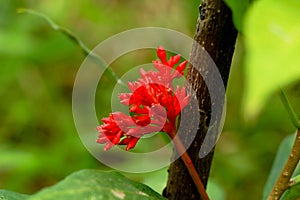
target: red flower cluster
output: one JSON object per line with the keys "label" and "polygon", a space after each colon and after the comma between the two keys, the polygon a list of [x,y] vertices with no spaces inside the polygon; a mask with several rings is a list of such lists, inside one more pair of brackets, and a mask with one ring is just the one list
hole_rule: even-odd
{"label": "red flower cluster", "polygon": [[182,109],[189,103],[189,97],[186,93],[186,88],[177,86],[175,90],[174,90],[172,81],[176,78],[180,78],[183,74],[187,62],[185,61],[181,63],[173,70],[174,65],[178,63],[180,59],[180,55],[172,56],[167,61],[166,52],[161,46],[157,50],[157,54],[160,60],[153,61],[153,65],[158,71],[149,70],[147,73],[144,69],[140,69],[141,78],[134,82],[129,82],[128,85],[131,93],[123,93],[119,95],[122,104],[127,105],[129,108],[130,116],[120,112],[115,112],[110,114],[109,117],[101,119],[104,124],[97,127],[99,134],[97,141],[98,143],[105,144],[104,150],[107,150],[111,148],[115,145],[127,145],[126,150],[134,148],[137,142],[143,135],[161,131],[169,134],[174,131],[176,131],[176,120]]}

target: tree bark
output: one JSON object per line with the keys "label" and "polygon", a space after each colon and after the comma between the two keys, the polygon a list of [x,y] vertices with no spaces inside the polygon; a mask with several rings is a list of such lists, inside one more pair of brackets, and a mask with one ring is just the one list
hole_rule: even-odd
{"label": "tree bark", "polygon": [[[237,30],[233,26],[231,11],[222,0],[202,0],[199,10],[199,14],[194,39],[199,45],[193,44],[190,60],[193,65],[189,64],[187,79],[196,95],[199,107],[196,111],[195,108],[188,107],[182,111],[182,116],[189,116],[192,122],[196,116],[201,116],[195,121],[199,122],[196,136],[187,151],[193,162],[205,187],[206,187],[208,179],[214,152],[214,147],[206,157],[200,159],[199,154],[200,149],[206,135],[211,121],[217,121],[219,126],[220,116],[216,118],[212,118],[211,113],[211,106],[214,102],[209,93],[208,88],[202,76],[210,71],[211,66],[206,63],[207,59],[203,53],[204,48],[207,51],[215,63],[221,75],[223,83],[226,89],[237,34]],[[167,186],[164,191],[164,196],[171,200],[186,200],[201,199],[188,172],[181,159],[178,159],[171,164],[169,170],[169,176]],[[193,124],[186,124],[183,132],[178,133],[183,143],[187,143],[190,138],[189,134],[193,128]],[[195,66],[201,67],[195,70]],[[217,140],[216,136],[213,140]]]}

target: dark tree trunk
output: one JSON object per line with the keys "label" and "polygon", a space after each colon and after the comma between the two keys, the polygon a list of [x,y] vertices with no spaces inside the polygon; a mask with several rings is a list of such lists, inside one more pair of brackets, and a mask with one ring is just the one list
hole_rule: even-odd
{"label": "dark tree trunk", "polygon": [[[192,116],[199,116],[196,112],[200,112],[200,118],[196,120],[199,124],[196,136],[189,148],[188,152],[196,168],[205,187],[207,183],[214,152],[214,147],[207,156],[201,159],[199,157],[199,151],[207,132],[209,124],[212,120],[220,121],[220,115],[216,118],[212,118],[211,113],[211,105],[216,102],[210,96],[207,85],[201,75],[209,73],[211,66],[207,62],[207,58],[203,53],[204,48],[207,51],[215,63],[221,75],[225,89],[227,84],[236,39],[237,35],[237,31],[234,27],[232,20],[231,10],[226,6],[222,0],[203,0],[199,8],[199,15],[194,40],[201,45],[201,49],[198,44],[193,44],[190,60],[191,65],[189,67],[187,78],[196,94],[200,110],[189,107],[182,112],[182,117],[187,115],[192,119],[189,121],[194,121]],[[188,172],[181,159],[178,159],[172,163],[169,169],[169,176],[167,186],[164,191],[164,196],[171,200],[184,200],[201,199]],[[190,123],[185,129],[184,133],[179,133],[183,143],[186,143],[190,138],[189,134],[192,126]],[[200,69],[195,70],[195,66],[199,66]],[[215,136],[212,140],[216,140]]]}

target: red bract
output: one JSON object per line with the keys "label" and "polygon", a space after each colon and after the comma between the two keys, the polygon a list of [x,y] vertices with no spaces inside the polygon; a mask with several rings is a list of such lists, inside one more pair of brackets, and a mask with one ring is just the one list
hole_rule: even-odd
{"label": "red bract", "polygon": [[131,92],[132,93],[121,93],[119,96],[121,103],[129,107],[130,116],[120,112],[111,113],[109,117],[102,119],[103,125],[97,127],[99,134],[97,141],[98,143],[105,144],[104,150],[108,150],[115,145],[127,145],[126,150],[134,148],[139,138],[146,134],[149,134],[155,132],[165,132],[169,134],[176,131],[176,120],[182,109],[189,103],[189,97],[186,93],[186,88],[177,86],[175,90],[172,83],[173,79],[182,77],[187,61],[181,63],[173,69],[173,67],[180,61],[180,55],[172,56],[167,61],[166,52],[161,46],[157,50],[157,54],[160,60],[153,61],[153,65],[158,71],[149,70],[147,73],[144,69],[140,69],[140,74],[141,78],[133,82],[128,82],[128,86]]}

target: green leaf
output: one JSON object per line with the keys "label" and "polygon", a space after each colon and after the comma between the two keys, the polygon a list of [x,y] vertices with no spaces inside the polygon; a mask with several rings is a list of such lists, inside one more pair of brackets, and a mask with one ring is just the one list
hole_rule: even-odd
{"label": "green leaf", "polygon": [[[263,199],[266,199],[268,196],[277,180],[277,179],[287,160],[292,149],[293,144],[295,139],[295,134],[294,134],[287,136],[281,143],[279,147],[271,170],[267,181],[265,185],[263,195]],[[294,175],[295,175],[300,173],[300,169],[299,164],[294,173]]]}
{"label": "green leaf", "polygon": [[[24,8],[20,8],[16,11],[18,11],[18,13],[27,13],[38,17],[45,20],[53,30],[60,32],[66,36],[72,41],[78,45],[83,51],[85,54],[91,56],[91,57],[96,59],[96,61],[101,65],[98,65],[103,67],[106,65],[105,64],[101,57],[100,57],[88,48],[78,36],[68,29],[57,24],[49,17],[48,16],[34,10]],[[106,68],[107,71],[112,75],[115,80],[123,85],[125,84],[119,79],[119,78],[115,72],[110,68]]]}
{"label": "green leaf", "polygon": [[299,65],[300,61],[300,11],[300,0],[287,0],[283,1],[275,0],[261,0],[253,3],[246,15],[245,20],[245,34],[246,56],[245,60],[246,88],[244,102],[245,115],[254,118],[262,108],[269,96],[280,87],[284,86],[297,80],[300,78],[300,69]]}
{"label": "green leaf", "polygon": [[232,10],[233,20],[235,26],[239,32],[243,32],[243,22],[244,16],[249,6],[253,0],[224,0],[228,7]]}
{"label": "green leaf", "polygon": [[18,168],[27,169],[33,168],[38,165],[38,161],[36,157],[32,154],[29,152],[19,150],[15,148],[16,149],[2,148],[1,146],[0,151],[1,151],[0,158],[0,168],[1,170],[10,169],[14,169]]}
{"label": "green leaf", "polygon": [[140,174],[144,177],[144,181],[143,179],[142,183],[147,185],[151,187],[154,190],[159,193],[162,193],[163,189],[165,188],[168,177],[167,168],[163,168],[159,170],[152,172],[146,174],[148,175],[142,174]]}
{"label": "green leaf", "polygon": [[26,196],[6,191],[0,191],[0,198],[2,194],[2,196],[6,197],[10,200],[24,200],[22,199],[31,200],[63,200],[68,199],[77,200],[93,199],[102,200],[166,200],[162,196],[157,193],[147,186],[133,181],[129,180],[122,175],[115,172],[105,172],[97,170],[82,170],[72,174],[57,184],[53,186],[43,189],[35,194],[30,196]]}
{"label": "green leaf", "polygon": [[210,178],[208,182],[207,188],[207,192],[210,198],[210,199],[215,200],[225,200],[226,198],[226,194],[224,190],[215,180]]}
{"label": "green leaf", "polygon": [[300,184],[296,184],[298,185],[295,185],[287,190],[284,194],[282,198],[282,200],[294,200],[298,199],[299,200],[300,198]]}
{"label": "green leaf", "polygon": [[20,194],[10,191],[4,190],[0,190],[0,200],[24,200],[28,199],[29,196],[27,195]]}

